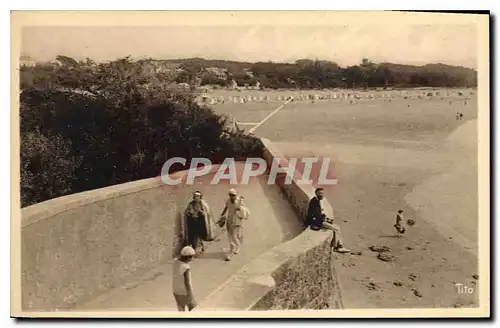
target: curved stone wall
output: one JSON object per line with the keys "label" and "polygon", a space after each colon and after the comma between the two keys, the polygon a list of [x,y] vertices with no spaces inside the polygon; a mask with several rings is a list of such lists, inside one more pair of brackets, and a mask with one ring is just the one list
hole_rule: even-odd
{"label": "curved stone wall", "polygon": [[69,308],[109,289],[121,284],[131,277],[147,270],[161,261],[171,259],[178,242],[176,218],[179,211],[177,205],[182,196],[183,188],[166,187],[159,178],[151,178],[57,198],[21,209],[21,231],[22,309],[27,310],[42,310],[46,311]]}

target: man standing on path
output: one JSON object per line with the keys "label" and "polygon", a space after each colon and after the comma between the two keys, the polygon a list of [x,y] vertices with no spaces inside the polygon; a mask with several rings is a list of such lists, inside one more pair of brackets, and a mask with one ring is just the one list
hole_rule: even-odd
{"label": "man standing on path", "polygon": [[195,255],[195,250],[190,246],[186,246],[181,250],[179,258],[174,259],[173,264],[172,289],[174,298],[176,302],[178,310],[184,312],[187,306],[189,311],[193,310],[196,306],[196,303],[194,299],[192,286],[191,283],[191,275],[189,262],[191,261]]}
{"label": "man standing on path", "polygon": [[240,247],[242,242],[243,230],[242,220],[248,219],[249,213],[248,209],[242,205],[242,202],[235,189],[229,189],[229,197],[221,214],[221,218],[218,223],[222,228],[225,223],[228,235],[229,247],[226,257],[226,261],[230,261],[232,256],[240,252]]}
{"label": "man standing on path", "polygon": [[340,226],[334,223],[334,218],[328,219],[325,214],[323,207],[321,203],[324,198],[324,188],[317,188],[315,191],[315,196],[311,199],[309,203],[308,210],[305,223],[306,227],[310,226],[312,230],[326,229],[333,231],[333,237],[331,245],[336,252],[343,253],[348,253],[351,251],[344,247],[343,244],[340,231]]}

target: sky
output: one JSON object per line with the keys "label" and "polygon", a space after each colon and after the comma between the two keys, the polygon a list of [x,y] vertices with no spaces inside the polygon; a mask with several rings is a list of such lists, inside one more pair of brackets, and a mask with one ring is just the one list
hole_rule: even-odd
{"label": "sky", "polygon": [[476,25],[425,24],[419,25],[412,24],[395,26],[376,24],[338,25],[282,26],[269,24],[265,25],[233,26],[115,26],[57,26],[23,27],[21,37],[21,53],[32,57],[37,60],[51,60],[60,54],[79,59],[90,58],[97,61],[106,61],[130,55],[134,58],[152,57],[158,59],[167,59],[197,57],[255,62],[260,61],[289,62],[304,58],[313,59],[332,60],[343,66],[358,64],[362,58],[367,58],[375,62],[389,62],[420,65],[437,62],[474,68],[477,68],[477,38]]}

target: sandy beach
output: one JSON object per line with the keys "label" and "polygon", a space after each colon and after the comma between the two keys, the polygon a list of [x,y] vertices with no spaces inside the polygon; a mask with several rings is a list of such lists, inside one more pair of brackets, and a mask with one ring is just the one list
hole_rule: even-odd
{"label": "sandy beach", "polygon": [[434,225],[444,235],[448,234],[453,236],[453,240],[459,245],[477,257],[478,222],[477,217],[478,208],[477,175],[478,170],[477,159],[477,120],[472,120],[457,128],[449,137],[445,146],[446,152],[452,164],[440,174],[433,176],[415,187],[405,198],[406,202],[413,208],[419,211],[423,217]]}
{"label": "sandy beach", "polygon": [[[337,268],[342,279],[344,303],[347,308],[464,307],[477,306],[478,294],[460,293],[456,284],[460,284],[476,289],[478,282],[474,277],[477,273],[477,165],[474,161],[474,150],[459,142],[457,137],[467,140],[474,139],[473,120],[458,129],[452,140],[430,150],[399,149],[351,144],[334,144],[327,147],[319,145],[307,151],[321,156],[334,155],[336,172],[340,184],[326,189],[327,196],[336,209],[336,220],[342,226],[345,243],[358,255],[337,255]],[[405,220],[412,217],[417,223],[401,238],[395,238],[395,215],[398,209],[404,209]],[[378,254],[369,250],[372,245],[384,245],[390,247],[390,254],[396,258],[393,262],[384,262],[376,258]],[[304,155],[307,148],[301,149],[299,144],[285,144],[281,146],[287,149],[287,155]]]}
{"label": "sandy beach", "polygon": [[[345,308],[399,308],[474,307],[478,305],[477,225],[477,109],[475,98],[466,104],[461,100],[436,99],[431,100],[398,99],[388,103],[381,100],[366,100],[354,105],[336,102],[290,103],[268,123],[260,128],[258,134],[274,141],[286,156],[308,157],[313,156],[332,158],[338,184],[327,188],[326,195],[335,208],[336,221],[341,225],[345,243],[354,254],[336,256],[337,268],[341,279]],[[241,121],[257,121],[269,110],[265,104],[246,104],[242,106],[217,106],[219,111],[229,113]],[[403,209],[405,221],[411,217],[417,224],[409,228],[402,238],[395,238],[395,216],[398,209]],[[389,247],[394,260],[390,262],[381,261],[369,247],[375,245],[384,245]],[[456,111],[464,112],[464,120],[455,120]],[[459,287],[473,288],[474,292],[465,294]]]}

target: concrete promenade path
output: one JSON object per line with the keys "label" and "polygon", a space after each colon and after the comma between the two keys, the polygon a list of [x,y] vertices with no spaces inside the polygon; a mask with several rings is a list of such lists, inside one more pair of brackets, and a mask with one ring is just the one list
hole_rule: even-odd
{"label": "concrete promenade path", "polygon": [[[250,210],[250,218],[244,227],[244,240],[241,252],[233,257],[231,261],[225,261],[223,249],[228,247],[227,235],[225,230],[217,230],[220,240],[205,244],[205,253],[196,258],[191,264],[194,292],[198,304],[237,271],[257,256],[277,245],[296,236],[301,230],[296,216],[291,207],[276,185],[267,185],[267,178],[263,176],[251,181],[248,185],[241,185],[231,186],[227,184],[185,186],[181,187],[203,191],[204,199],[208,202],[214,219],[218,218],[224,206],[229,188],[235,187],[240,195],[245,196],[245,203]],[[74,310],[79,311],[94,310],[115,311],[132,310],[177,310],[171,291],[171,261],[165,261],[145,274],[86,303],[77,306]],[[179,204],[179,208],[185,208],[187,204]],[[187,195],[191,193],[189,189]]]}

